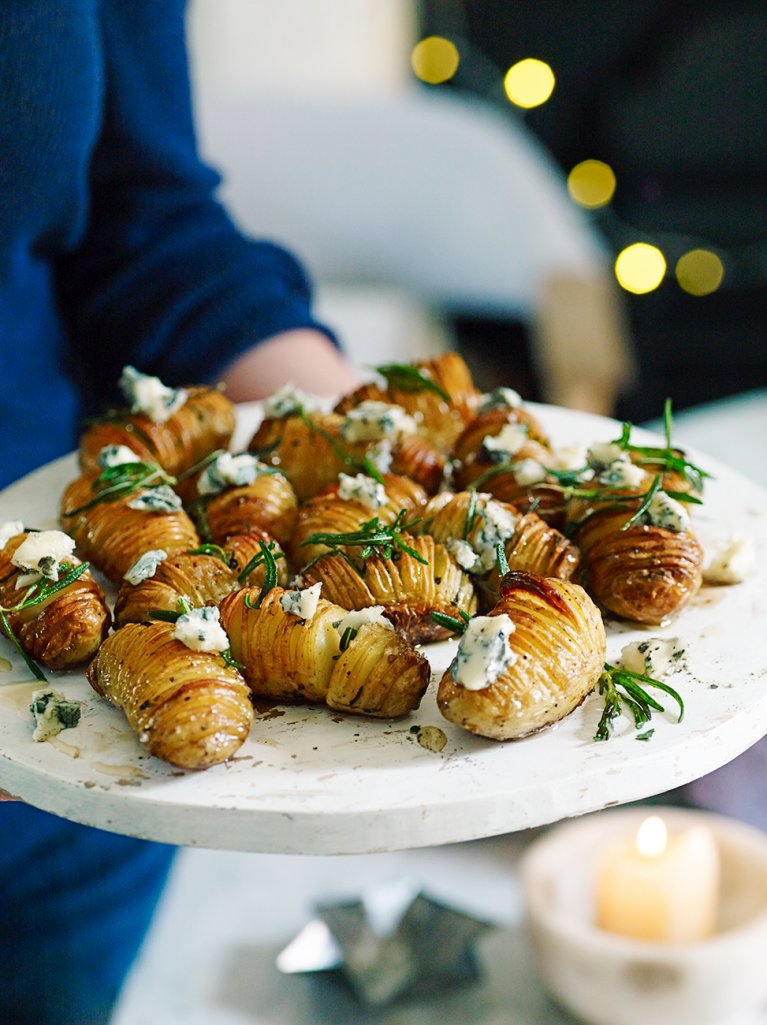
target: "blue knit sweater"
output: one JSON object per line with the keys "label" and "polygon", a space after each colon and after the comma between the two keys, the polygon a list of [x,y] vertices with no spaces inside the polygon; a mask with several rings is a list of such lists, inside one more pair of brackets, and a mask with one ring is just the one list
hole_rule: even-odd
{"label": "blue knit sweater", "polygon": [[175,384],[209,381],[247,347],[282,330],[313,325],[307,276],[293,257],[273,244],[243,239],[213,197],[219,178],[197,158],[191,114],[183,30],[184,0],[0,0],[0,353],[0,485],[74,446],[79,415],[102,407],[126,362]]}

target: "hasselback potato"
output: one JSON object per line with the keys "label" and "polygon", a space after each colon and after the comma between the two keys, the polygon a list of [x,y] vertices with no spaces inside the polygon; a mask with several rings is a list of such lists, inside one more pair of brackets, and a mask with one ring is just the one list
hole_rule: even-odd
{"label": "hasselback potato", "polygon": [[104,446],[123,445],[134,451],[141,462],[158,464],[170,475],[175,476],[191,468],[211,452],[228,446],[235,426],[234,406],[217,387],[189,387],[187,400],[164,423],[156,423],[144,414],[124,411],[87,427],[80,439],[80,466],[84,473],[96,472],[99,467],[99,454]]}
{"label": "hasselback potato", "polygon": [[252,484],[238,487],[227,487],[217,494],[199,497],[190,507],[191,514],[199,526],[200,532],[207,540],[222,545],[231,537],[261,530],[266,532],[283,544],[289,540],[295,527],[298,510],[298,500],[294,488],[285,476],[280,472],[259,473]]}
{"label": "hasselback potato", "polygon": [[[129,567],[146,551],[161,549],[169,554],[194,548],[200,543],[193,522],[182,508],[172,508],[172,501],[167,503],[170,511],[154,511],[144,508],[131,508],[132,503],[144,500],[159,488],[141,488],[108,501],[99,500],[99,476],[91,474],[76,479],[67,486],[62,497],[59,516],[61,525],[76,540],[78,553],[111,580],[119,584]],[[161,489],[169,494],[165,485]]]}
{"label": "hasselback potato", "polygon": [[613,488],[608,500],[598,503],[584,499],[573,500],[568,507],[571,536],[582,552],[581,578],[584,585],[597,603],[605,610],[618,617],[646,624],[660,624],[678,612],[699,590],[702,580],[703,549],[690,530],[674,530],[644,522],[629,523],[638,511],[647,492],[639,488]]}
{"label": "hasselback potato", "polygon": [[[386,474],[379,489],[372,477],[361,481],[363,491],[361,497],[343,497],[344,493],[354,495],[359,483],[343,474],[345,487],[339,481],[331,485],[301,505],[290,548],[294,564],[298,566],[304,565],[328,548],[327,544],[309,544],[307,539],[313,534],[319,532],[344,533],[360,530],[361,525],[375,516],[381,523],[392,524],[403,509],[408,520],[418,517],[427,500],[424,489],[407,477]],[[379,505],[377,500],[365,501],[365,494],[379,496],[383,502]]]}
{"label": "hasselback potato", "polygon": [[[102,590],[87,570],[71,583],[42,601],[17,611],[7,612],[7,620],[12,632],[28,655],[54,670],[64,670],[84,663],[91,659],[109,630],[111,618]],[[26,531],[9,539],[0,552],[0,604],[5,609],[11,609],[42,594],[45,580],[34,590],[16,584],[22,571],[11,561],[17,550],[30,535]],[[61,562],[58,573],[59,581],[66,579],[69,570],[81,566],[80,559],[68,554]]]}
{"label": "hasselback potato", "polygon": [[[491,586],[497,586],[497,545],[502,544],[509,567],[551,577],[570,578],[578,567],[580,556],[578,549],[559,532],[535,513],[522,513],[510,505],[496,500],[488,494],[465,491],[456,494],[430,514],[428,509],[422,529],[456,553],[459,560],[471,573],[481,576],[490,575]],[[456,551],[455,542],[465,542],[465,559]]]}
{"label": "hasselback potato", "polygon": [[[603,669],[605,656],[605,631],[598,609],[580,585],[523,572],[509,572],[501,582],[501,599],[486,619],[492,623],[493,617],[506,616],[511,624],[511,634],[484,646],[489,659],[478,669],[469,660],[483,656],[481,635],[467,644],[468,635],[461,640],[455,661],[442,677],[438,691],[438,706],[443,715],[450,721],[485,737],[502,740],[522,738],[560,719],[577,707],[595,686]],[[454,679],[465,675],[466,684]]]}
{"label": "hasselback potato", "polygon": [[348,443],[341,436],[343,417],[335,413],[312,412],[304,415],[293,414],[265,419],[251,438],[248,449],[266,463],[279,469],[290,481],[300,501],[304,501],[335,481],[341,471],[353,473],[361,469],[367,443]]}
{"label": "hasselback potato", "polygon": [[342,625],[348,611],[320,597],[311,616],[302,618],[283,607],[288,598],[296,593],[277,587],[266,593],[258,607],[253,607],[262,595],[255,588],[227,596],[221,606],[221,618],[230,640],[233,657],[244,666],[243,673],[255,694],[279,700],[320,702],[340,711],[390,718],[404,715],[417,706],[429,680],[429,667],[426,659],[392,630],[377,623],[366,623],[359,626],[356,634],[344,643]]}
{"label": "hasselback potato", "polygon": [[247,738],[253,719],[253,711],[248,688],[239,673],[217,653],[192,650],[174,636],[173,624],[157,623],[129,623],[106,640],[88,669],[88,680],[98,693],[123,710],[131,727],[150,753],[184,769],[202,769],[226,760],[233,755]]}
{"label": "hasselback potato", "polygon": [[417,360],[410,364],[378,367],[387,382],[385,388],[373,383],[365,384],[342,398],[335,407],[337,412],[344,413],[365,401],[378,401],[400,406],[418,420],[418,431],[435,444],[440,451],[446,452],[473,416],[480,394],[474,386],[469,369],[459,354],[450,352],[429,360]]}
{"label": "hasselback potato", "polygon": [[476,598],[471,581],[442,544],[437,544],[431,536],[414,537],[404,533],[400,538],[417,556],[396,548],[389,557],[377,550],[364,560],[357,555],[351,560],[338,552],[331,552],[319,558],[303,575],[307,582],[322,582],[324,596],[344,608],[359,610],[372,606],[382,606],[385,615],[402,635],[412,643],[427,643],[447,636],[450,632],[432,620],[432,611],[455,617],[462,612],[471,615],[476,609]]}
{"label": "hasselback potato", "polygon": [[115,603],[115,621],[118,628],[130,622],[152,621],[150,613],[154,610],[179,611],[179,598],[185,598],[190,605],[195,608],[207,605],[218,605],[228,593],[237,588],[238,584],[236,572],[223,560],[214,554],[194,554],[179,552],[168,556],[158,563],[152,575],[135,584],[123,579]]}

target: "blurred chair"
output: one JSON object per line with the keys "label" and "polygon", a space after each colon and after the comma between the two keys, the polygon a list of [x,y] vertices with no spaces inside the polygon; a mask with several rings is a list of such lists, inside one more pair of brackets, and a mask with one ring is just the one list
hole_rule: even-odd
{"label": "blurred chair", "polygon": [[[197,109],[203,150],[224,175],[223,197],[244,231],[281,240],[302,255],[319,285],[320,311],[334,317],[354,359],[359,365],[420,355],[451,343],[439,324],[449,315],[475,315],[521,321],[532,326],[536,366],[548,401],[606,411],[632,371],[631,357],[604,250],[586,220],[570,200],[562,176],[522,121],[450,90],[421,89],[411,83],[357,97],[283,92],[266,96],[252,88],[221,88],[206,68],[205,47],[197,47]],[[366,329],[361,313],[366,302],[380,319],[382,300],[403,303],[404,317],[390,317],[391,336],[376,341],[376,327]],[[343,309],[352,310],[348,331]]]}

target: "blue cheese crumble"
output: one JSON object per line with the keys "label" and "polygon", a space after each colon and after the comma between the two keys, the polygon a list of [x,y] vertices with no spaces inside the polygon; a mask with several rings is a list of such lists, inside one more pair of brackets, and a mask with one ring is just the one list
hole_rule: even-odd
{"label": "blue cheese crumble", "polygon": [[690,527],[690,519],[689,515],[681,503],[669,496],[666,492],[659,490],[653,497],[644,515],[645,520],[651,525],[675,532],[681,532],[688,531]]}
{"label": "blue cheese crumble", "polygon": [[32,699],[29,709],[35,719],[35,727],[32,737],[33,741],[44,742],[55,736],[64,729],[77,726],[81,716],[81,702],[74,700],[68,700],[59,691],[43,688],[33,692]]}
{"label": "blue cheese crumble", "polygon": [[686,652],[683,642],[677,637],[652,637],[641,641],[628,644],[622,648],[618,664],[620,668],[656,679],[661,679],[673,672],[685,668]]}
{"label": "blue cheese crumble", "polygon": [[145,511],[163,514],[178,512],[182,507],[182,500],[169,485],[159,485],[140,492],[137,496],[127,503],[127,507],[134,510]]}
{"label": "blue cheese crumble", "polygon": [[227,487],[240,487],[252,484],[258,475],[259,471],[259,463],[256,457],[246,453],[233,454],[229,452],[222,452],[207,465],[198,480],[197,488],[199,495],[208,495],[217,494]]}
{"label": "blue cheese crumble", "polygon": [[311,621],[317,610],[322,584],[318,582],[310,587],[300,590],[288,590],[281,595],[279,601],[283,610],[305,621]]}
{"label": "blue cheese crumble", "polygon": [[385,505],[388,500],[384,486],[371,477],[361,474],[351,476],[341,472],[338,477],[339,481],[338,495],[342,499],[348,501],[356,501],[372,511],[376,511]]}
{"label": "blue cheese crumble", "polygon": [[265,399],[263,405],[264,419],[282,419],[303,411],[308,412],[316,411],[321,407],[317,398],[291,384],[287,384]]}
{"label": "blue cheese crumble", "polygon": [[445,546],[448,552],[453,558],[460,568],[468,572],[472,572],[479,568],[479,560],[472,546],[466,541],[454,538],[447,541]]}
{"label": "blue cheese crumble", "polygon": [[482,447],[488,454],[501,460],[514,455],[522,449],[528,440],[528,428],[526,424],[511,423],[505,425],[497,435],[488,435],[483,438]]}
{"label": "blue cheese crumble", "polygon": [[755,547],[753,538],[740,532],[734,532],[712,538],[701,536],[696,528],[696,532],[704,546],[704,557],[702,568],[703,578],[706,583],[725,584],[741,583],[749,574],[753,567],[755,559]]}
{"label": "blue cheese crumble", "polygon": [[537,460],[530,458],[526,458],[521,460],[515,464],[513,471],[515,481],[521,486],[526,487],[545,482],[547,478],[547,469]]}
{"label": "blue cheese crumble", "polygon": [[416,421],[400,406],[372,400],[368,400],[349,410],[341,427],[341,435],[345,441],[356,442],[388,440],[395,441],[404,435],[417,433]]}
{"label": "blue cheese crumble", "polygon": [[628,459],[627,454],[617,443],[611,442],[595,442],[590,445],[586,454],[586,461],[588,466],[599,473],[605,470],[613,464],[620,461]]}
{"label": "blue cheese crumble", "polygon": [[164,423],[187,401],[188,393],[183,389],[175,389],[168,387],[157,377],[143,374],[128,364],[123,370],[118,383],[133,413],[142,413],[156,423]]}
{"label": "blue cheese crumble", "polygon": [[178,617],[174,627],[173,638],[180,641],[192,650],[202,652],[220,652],[226,650],[231,646],[226,633],[220,623],[220,614],[218,608],[211,606],[196,608]]}
{"label": "blue cheese crumble", "polygon": [[123,577],[129,584],[136,585],[154,576],[160,563],[167,559],[167,551],[160,549],[156,550],[149,550],[143,553],[131,566],[125,573]]}
{"label": "blue cheese crumble", "polygon": [[599,474],[599,481],[610,486],[632,488],[641,486],[649,477],[641,467],[634,464],[628,459],[621,459],[612,463]]}
{"label": "blue cheese crumble", "polygon": [[459,642],[457,652],[450,666],[450,671],[453,681],[468,690],[482,690],[492,685],[504,671],[517,661],[517,655],[509,648],[509,639],[516,626],[506,613],[495,616],[477,616],[470,621]]}
{"label": "blue cheese crumble", "polygon": [[107,469],[126,464],[143,462],[139,456],[131,449],[127,446],[114,444],[102,447],[99,453],[98,458],[99,466],[103,469]]}
{"label": "blue cheese crumble", "polygon": [[394,625],[383,615],[384,607],[380,605],[376,605],[359,610],[353,610],[338,622],[333,624],[339,635],[343,636],[348,629],[357,631],[364,625],[379,625],[394,631]]}
{"label": "blue cheese crumble", "polygon": [[478,505],[475,524],[469,535],[469,542],[476,553],[479,561],[479,572],[489,572],[497,565],[497,553],[496,549],[499,544],[505,548],[506,542],[516,533],[519,517],[513,510],[483,494],[478,497]]}
{"label": "blue cheese crumble", "polygon": [[36,583],[42,578],[55,582],[59,579],[60,564],[71,557],[75,548],[75,541],[63,532],[55,530],[49,531],[36,531],[29,534],[12,555],[11,560],[12,564],[26,572],[19,575],[16,584],[17,588]]}
{"label": "blue cheese crumble", "polygon": [[523,402],[522,398],[516,390],[508,387],[498,387],[489,392],[482,395],[478,407],[478,412],[486,412],[498,408],[518,408],[522,406]]}

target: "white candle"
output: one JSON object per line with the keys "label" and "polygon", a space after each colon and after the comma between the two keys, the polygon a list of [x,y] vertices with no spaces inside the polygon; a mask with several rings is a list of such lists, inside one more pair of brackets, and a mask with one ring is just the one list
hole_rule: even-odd
{"label": "white candle", "polygon": [[643,822],[635,836],[621,839],[605,851],[597,866],[596,891],[597,926],[608,931],[649,941],[690,942],[709,936],[715,930],[719,897],[719,859],[715,842],[708,828],[697,825],[668,835],[663,819],[652,816]]}

